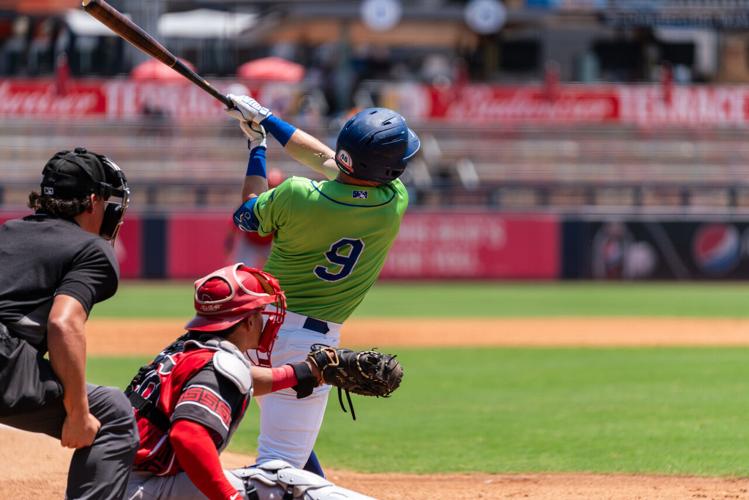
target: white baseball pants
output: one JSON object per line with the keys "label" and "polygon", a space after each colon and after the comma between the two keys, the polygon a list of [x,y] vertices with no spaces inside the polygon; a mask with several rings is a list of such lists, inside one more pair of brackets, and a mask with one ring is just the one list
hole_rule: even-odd
{"label": "white baseball pants", "polygon": [[[313,394],[303,399],[297,399],[295,390],[287,389],[257,398],[261,413],[257,463],[262,463],[272,460],[282,460],[297,468],[304,467],[314,446],[323,418],[331,386],[324,385],[315,389]],[[339,347],[341,325],[328,322],[329,331],[325,334],[303,328],[306,317],[289,311],[279,333],[272,352],[271,361],[273,367],[278,367],[288,363],[303,361],[309,352],[312,344],[319,343],[334,347]]]}

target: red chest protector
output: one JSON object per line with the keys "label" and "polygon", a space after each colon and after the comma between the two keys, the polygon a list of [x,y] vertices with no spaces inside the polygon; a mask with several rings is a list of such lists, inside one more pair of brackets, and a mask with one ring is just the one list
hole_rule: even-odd
{"label": "red chest protector", "polygon": [[[224,349],[214,337],[207,340],[186,334],[165,349],[149,365],[143,366],[125,391],[134,407],[140,439],[140,444],[135,457],[134,468],[162,476],[175,474],[181,471],[168,437],[171,419],[186,383],[211,362],[217,351]],[[223,421],[230,423],[230,436],[239,424],[250,400],[249,391],[240,407],[234,414],[220,415]]]}

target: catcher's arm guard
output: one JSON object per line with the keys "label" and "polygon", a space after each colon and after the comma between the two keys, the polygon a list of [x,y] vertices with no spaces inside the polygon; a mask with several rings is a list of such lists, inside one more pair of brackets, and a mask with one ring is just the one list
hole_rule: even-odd
{"label": "catcher's arm guard", "polygon": [[346,412],[342,399],[342,392],[345,391],[354,421],[355,415],[349,392],[365,396],[388,397],[399,387],[403,376],[403,368],[394,355],[386,354],[375,350],[361,351],[354,351],[347,349],[337,349],[319,344],[314,344],[307,358],[319,369],[324,382],[337,387],[341,408]]}

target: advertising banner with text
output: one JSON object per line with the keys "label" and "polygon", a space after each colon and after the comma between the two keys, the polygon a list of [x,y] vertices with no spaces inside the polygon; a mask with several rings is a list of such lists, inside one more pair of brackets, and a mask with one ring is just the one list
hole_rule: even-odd
{"label": "advertising banner with text", "polygon": [[476,279],[493,278],[516,279],[556,279],[559,273],[559,225],[556,216],[532,215],[503,215],[492,213],[414,213],[406,214],[400,232],[390,252],[381,276],[385,278],[453,278]]}
{"label": "advertising banner with text", "polygon": [[[531,215],[504,215],[486,212],[466,213],[414,213],[406,214],[398,236],[390,252],[381,276],[390,279],[413,278],[417,279],[448,278],[479,279],[501,278],[514,279],[556,279],[559,275],[560,240],[559,222],[557,216]],[[168,218],[166,233],[166,278],[194,279],[228,263],[224,242],[231,228],[230,220],[227,216],[178,214]],[[325,265],[325,256],[321,253],[321,263]]]}
{"label": "advertising banner with text", "polygon": [[[745,127],[749,125],[749,86],[575,85],[529,85],[523,86],[469,85],[446,87],[436,87],[413,83],[386,84],[381,93],[381,105],[396,109],[415,122],[442,121],[479,125],[484,124],[534,124],[551,125],[615,123],[645,127],[677,126],[698,127]],[[178,119],[224,120],[221,104],[193,85],[178,83],[135,82],[123,79],[101,80],[71,80],[61,88],[54,80],[32,80],[0,79],[0,117],[123,119],[136,119],[153,113]],[[223,92],[252,92],[261,102],[281,114],[292,113],[305,90],[295,85],[268,85],[255,89],[240,87],[238,82],[220,81],[215,85]]]}
{"label": "advertising banner with text", "polygon": [[652,85],[612,85],[502,86],[474,85],[441,88],[407,84],[393,84],[386,87],[382,105],[399,109],[409,118],[417,121],[430,120],[477,124],[532,124],[549,125],[614,123],[644,127],[671,126],[746,127],[749,123],[749,86],[672,86]]}
{"label": "advertising banner with text", "polygon": [[749,220],[682,220],[631,220],[614,218],[597,220],[568,220],[563,223],[564,261],[562,274],[564,278],[579,279],[629,280],[714,280],[749,279]]}
{"label": "advertising banner with text", "polygon": [[[71,80],[62,85],[51,79],[0,79],[0,117],[79,118],[106,119],[137,119],[149,114],[158,114],[177,119],[184,118],[193,118],[221,120],[225,118],[222,104],[194,85],[177,82],[138,82],[117,79],[107,80]],[[281,112],[289,108],[298,93],[298,88],[288,85],[267,85],[261,88],[249,88],[237,82],[222,81],[215,86],[224,93],[250,93],[266,104]]]}

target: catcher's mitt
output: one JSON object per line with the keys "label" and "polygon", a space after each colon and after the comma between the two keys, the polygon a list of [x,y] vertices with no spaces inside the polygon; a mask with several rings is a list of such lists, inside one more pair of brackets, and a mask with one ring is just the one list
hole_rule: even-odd
{"label": "catcher's mitt", "polygon": [[403,376],[403,369],[395,355],[386,354],[375,350],[359,351],[332,348],[321,344],[314,344],[307,358],[311,362],[319,369],[324,382],[337,387],[339,394],[339,401],[344,412],[346,411],[342,399],[342,391],[345,391],[354,420],[355,416],[349,393],[353,393],[365,396],[388,397],[399,387]]}

